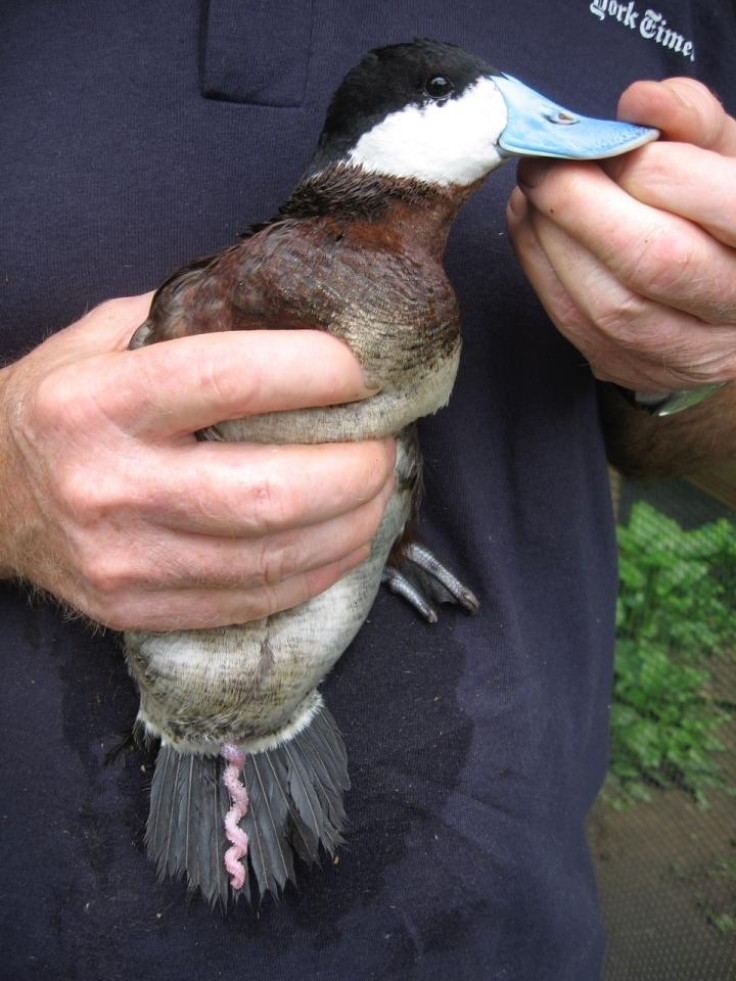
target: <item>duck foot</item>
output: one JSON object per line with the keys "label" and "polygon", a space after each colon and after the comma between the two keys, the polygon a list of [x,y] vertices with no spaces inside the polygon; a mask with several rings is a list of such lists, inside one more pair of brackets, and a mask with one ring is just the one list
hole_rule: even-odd
{"label": "duck foot", "polygon": [[401,556],[394,565],[386,565],[382,573],[382,581],[392,592],[406,600],[430,624],[438,621],[437,606],[443,603],[459,605],[472,614],[478,611],[479,600],[450,570],[445,567],[427,547],[417,543],[411,543],[402,550]]}

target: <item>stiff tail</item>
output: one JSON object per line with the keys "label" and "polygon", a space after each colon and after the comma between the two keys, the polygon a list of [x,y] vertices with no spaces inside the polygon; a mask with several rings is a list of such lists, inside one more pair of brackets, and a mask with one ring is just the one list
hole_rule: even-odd
{"label": "stiff tail", "polygon": [[[154,773],[146,835],[147,853],[156,865],[161,877],[185,875],[192,890],[200,890],[211,905],[221,904],[225,909],[230,896],[252,898],[254,881],[261,897],[267,892],[280,893],[289,880],[295,880],[294,856],[310,864],[318,861],[320,845],[331,855],[341,842],[345,816],[342,797],[349,786],[346,751],[342,737],[329,711],[322,705],[307,726],[290,739],[275,748],[256,753],[246,753],[241,778],[246,794],[233,806],[233,747],[226,743],[220,756],[181,754],[168,745],[161,745]],[[247,871],[242,888],[231,888],[234,858],[231,844],[234,819],[248,847],[236,851]],[[226,817],[229,825],[230,841],[226,835]]]}

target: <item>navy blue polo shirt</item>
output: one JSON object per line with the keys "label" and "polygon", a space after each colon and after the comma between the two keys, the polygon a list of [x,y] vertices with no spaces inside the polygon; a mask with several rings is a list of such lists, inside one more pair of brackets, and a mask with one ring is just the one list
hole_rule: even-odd
{"label": "navy blue polo shirt", "polygon": [[[250,912],[242,903],[227,919],[188,897],[181,883],[159,882],[142,849],[152,757],[137,749],[104,759],[136,715],[137,699],[114,634],[96,635],[11,583],[0,586],[3,751],[0,760],[0,977],[11,979],[233,979],[590,981],[598,976],[604,943],[583,822],[605,773],[616,579],[614,537],[594,382],[582,358],[553,329],[515,264],[502,219],[515,168],[495,172],[461,213],[452,231],[446,263],[464,314],[464,354],[451,406],[420,425],[427,470],[420,534],[477,593],[483,606],[475,618],[447,609],[436,626],[424,625],[393,596],[380,595],[368,622],[323,688],[345,737],[351,764],[347,841],[336,863],[301,872],[298,887]],[[271,215],[299,177],[311,155],[330,93],[367,48],[423,35],[456,42],[577,111],[613,116],[620,91],[633,79],[695,74],[712,86],[732,110],[736,102],[736,19],[730,2],[577,0],[480,3],[400,0],[380,6],[344,0],[262,4],[232,0],[5,1],[0,12],[0,354],[14,359],[102,299],[151,289],[173,266],[229,243],[246,226]]]}

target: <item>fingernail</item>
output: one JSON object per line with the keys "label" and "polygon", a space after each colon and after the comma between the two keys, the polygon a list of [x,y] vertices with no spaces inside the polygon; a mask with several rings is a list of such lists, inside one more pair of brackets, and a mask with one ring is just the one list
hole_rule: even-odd
{"label": "fingernail", "polygon": [[551,165],[551,161],[546,159],[538,158],[526,158],[520,161],[517,171],[517,179],[520,187],[536,188],[543,181]]}
{"label": "fingernail", "polygon": [[381,386],[375,379],[370,376],[365,366],[361,364],[361,371],[365,388],[367,389],[370,395],[372,395],[380,391]]}
{"label": "fingernail", "polygon": [[682,79],[664,79],[661,84],[670,94],[676,101],[680,103],[681,107],[691,112],[694,107],[692,100],[686,96],[683,86],[681,85]]}

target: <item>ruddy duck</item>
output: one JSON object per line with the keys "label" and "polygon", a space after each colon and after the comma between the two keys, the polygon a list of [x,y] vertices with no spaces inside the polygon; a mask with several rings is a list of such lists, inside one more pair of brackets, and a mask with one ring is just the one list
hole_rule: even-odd
{"label": "ruddy duck", "polygon": [[[298,607],[254,622],[211,630],[125,634],[126,658],[141,695],[139,723],[161,742],[152,788],[146,845],[161,874],[182,875],[213,904],[250,893],[249,862],[260,894],[280,891],[295,875],[294,856],[311,863],[337,847],[344,820],[343,793],[349,784],[345,746],[317,688],[365,621],[383,577],[432,621],[437,602],[448,598],[473,611],[477,599],[420,545],[401,543],[411,512],[422,466],[413,422],[447,404],[456,375],[461,343],[458,308],[441,263],[446,237],[457,210],[490,172],[511,157],[523,155],[594,159],[624,152],[657,137],[653,129],[579,117],[455,46],[424,40],[374,50],[349,72],[332,99],[316,151],[307,172],[275,218],[220,254],[183,267],[163,282],[130,346],[137,347],[197,332],[274,328],[318,328],[349,343],[378,392],[367,401],[225,421],[200,435],[207,439],[286,443],[355,440],[393,435],[397,440],[396,487],[366,561],[325,592]],[[399,554],[408,574],[390,564],[389,557]]]}

